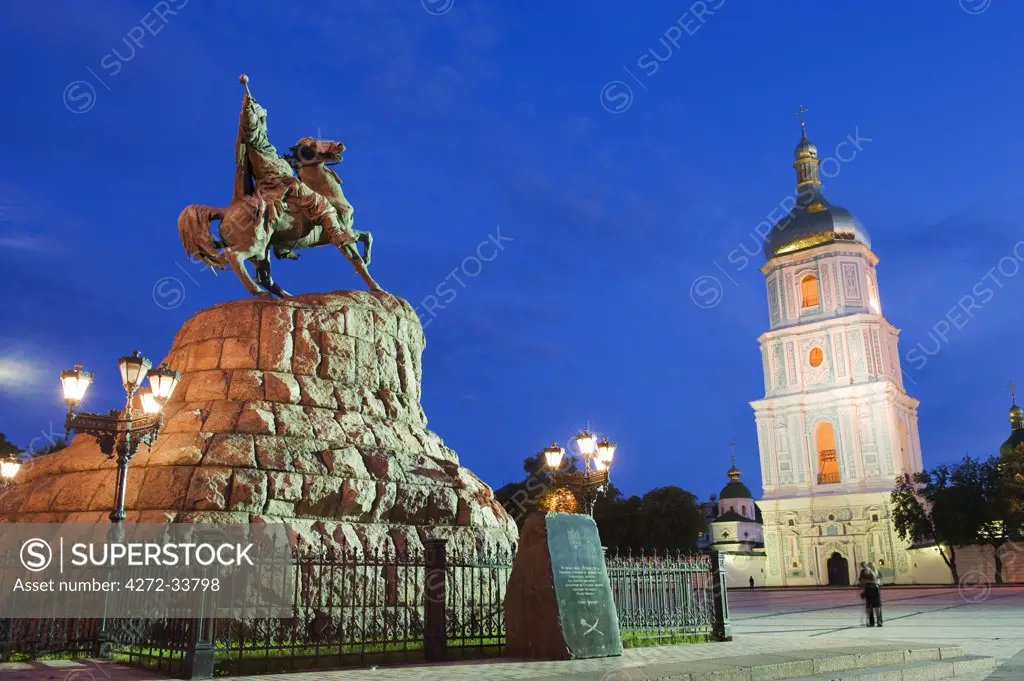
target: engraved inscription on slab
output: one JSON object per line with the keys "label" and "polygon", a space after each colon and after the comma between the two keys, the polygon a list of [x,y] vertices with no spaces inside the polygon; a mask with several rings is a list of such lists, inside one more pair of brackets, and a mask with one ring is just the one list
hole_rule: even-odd
{"label": "engraved inscription on slab", "polygon": [[621,655],[621,641],[616,612],[596,525],[590,516],[575,514],[548,514],[547,519],[547,536],[556,596],[558,603],[562,629],[568,647],[576,658]]}

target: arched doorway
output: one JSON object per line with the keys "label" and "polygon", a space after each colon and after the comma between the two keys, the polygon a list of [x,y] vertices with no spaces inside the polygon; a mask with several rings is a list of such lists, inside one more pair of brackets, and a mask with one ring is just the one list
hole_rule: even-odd
{"label": "arched doorway", "polygon": [[828,580],[829,586],[849,586],[850,582],[849,565],[847,559],[843,557],[840,553],[834,552],[827,562]]}

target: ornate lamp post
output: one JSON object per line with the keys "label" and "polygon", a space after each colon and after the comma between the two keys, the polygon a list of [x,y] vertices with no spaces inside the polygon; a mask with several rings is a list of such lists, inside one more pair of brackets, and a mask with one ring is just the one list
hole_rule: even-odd
{"label": "ornate lamp post", "polygon": [[[112,458],[116,457],[118,468],[113,509],[109,516],[112,523],[120,526],[126,515],[124,507],[127,469],[141,444],[152,445],[163,426],[162,408],[173,392],[181,375],[164,365],[152,370],[152,363],[136,351],[131,355],[118,359],[123,385],[128,398],[122,411],[112,410],[107,414],[75,413],[93,379],[93,375],[78,365],[73,369],[62,372],[61,379],[65,401],[68,406],[66,421],[66,438],[72,429],[79,433],[92,435],[103,453]],[[137,392],[141,399],[142,409],[133,409],[133,402]],[[148,376],[149,388],[142,388],[142,383]]]}
{"label": "ornate lamp post", "polygon": [[587,430],[583,430],[575,438],[578,449],[584,460],[584,472],[561,472],[560,467],[565,451],[555,443],[543,450],[546,465],[550,469],[553,481],[556,486],[568,489],[584,507],[589,515],[593,515],[594,506],[599,496],[606,493],[610,478],[609,471],[617,447],[605,437],[599,442],[595,436]]}

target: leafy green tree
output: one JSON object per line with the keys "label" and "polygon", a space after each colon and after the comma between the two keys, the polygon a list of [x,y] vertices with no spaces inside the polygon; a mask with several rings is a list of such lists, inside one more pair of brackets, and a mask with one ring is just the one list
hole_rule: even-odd
{"label": "leafy green tree", "polygon": [[[502,504],[506,511],[516,522],[520,529],[529,513],[537,510],[539,503],[552,487],[552,480],[542,452],[523,460],[523,469],[527,476],[523,480],[507,484],[495,491],[495,498]],[[578,472],[578,463],[575,457],[567,456],[562,459],[560,470],[564,472]]]}
{"label": "leafy green tree", "polygon": [[22,453],[23,450],[7,440],[6,436],[2,433],[0,433],[0,457],[16,456]]}
{"label": "leafy green tree", "polygon": [[704,514],[695,495],[676,486],[657,487],[646,493],[641,500],[641,517],[646,530],[644,534],[648,546],[663,551],[676,551],[693,552],[697,549],[696,540],[705,531],[705,519]]}
{"label": "leafy green tree", "polygon": [[993,552],[996,583],[1004,583],[1003,572],[1004,568],[1001,551],[1005,544],[1024,535],[1024,444],[1020,444],[1007,458],[993,457],[982,463],[982,473],[981,478],[984,497],[986,521],[980,527],[979,538],[993,547]]}
{"label": "leafy green tree", "polygon": [[51,443],[40,449],[36,449],[31,452],[32,456],[40,456],[50,454],[61,450],[67,447],[68,443],[63,438],[59,438],[51,442]]}
{"label": "leafy green tree", "polygon": [[898,479],[891,495],[894,525],[899,536],[905,541],[918,544],[934,541],[955,582],[960,582],[956,561],[956,547],[977,543],[983,531],[992,521],[992,505],[986,491],[988,476],[985,464],[966,456],[961,462],[951,467],[945,464]]}
{"label": "leafy green tree", "polygon": [[603,544],[617,551],[640,553],[675,551],[692,552],[696,550],[696,539],[704,530],[705,520],[697,499],[693,494],[675,486],[664,486],[649,491],[642,497],[633,496],[626,499],[614,488],[596,504],[594,515],[599,527]]}

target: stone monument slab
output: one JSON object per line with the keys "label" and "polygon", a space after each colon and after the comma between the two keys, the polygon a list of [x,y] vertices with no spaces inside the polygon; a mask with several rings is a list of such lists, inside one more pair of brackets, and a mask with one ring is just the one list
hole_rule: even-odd
{"label": "stone monument slab", "polygon": [[528,517],[520,536],[520,542],[506,596],[506,621],[509,656],[530,659],[578,659],[622,655],[622,646],[616,611],[596,524],[590,516],[580,514],[536,513]]}

